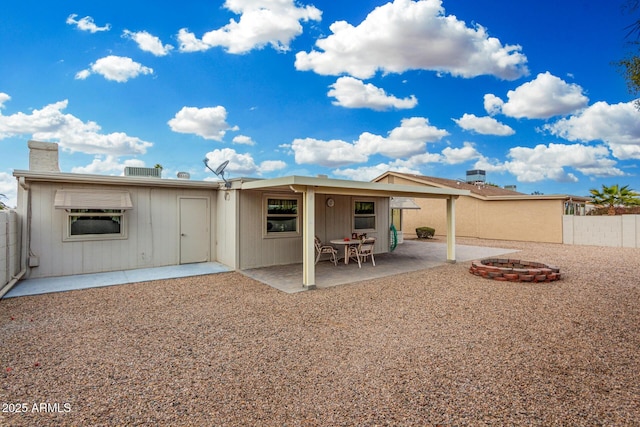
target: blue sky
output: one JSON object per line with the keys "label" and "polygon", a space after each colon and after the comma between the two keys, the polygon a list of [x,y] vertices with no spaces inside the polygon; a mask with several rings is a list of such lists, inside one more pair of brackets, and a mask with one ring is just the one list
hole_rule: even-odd
{"label": "blue sky", "polygon": [[163,177],[175,178],[177,171],[188,171],[195,180],[216,179],[201,163],[206,155],[214,166],[228,159],[227,177],[267,177],[326,174],[333,178],[369,180],[389,170],[463,179],[467,169],[486,169],[488,181],[500,185],[516,184],[519,191],[587,195],[589,189],[619,182],[640,190],[640,115],[614,62],[625,55],[625,27],[638,18],[622,13],[623,0],[610,2],[581,0],[522,2],[495,0],[362,0],[357,2],[272,0],[227,0],[191,1],[169,7],[148,1],[73,2],[38,2],[26,0],[4,3],[0,23],[0,191],[15,205],[14,169],[28,169],[27,140],[59,142],[61,171],[121,175],[125,166],[164,166]]}

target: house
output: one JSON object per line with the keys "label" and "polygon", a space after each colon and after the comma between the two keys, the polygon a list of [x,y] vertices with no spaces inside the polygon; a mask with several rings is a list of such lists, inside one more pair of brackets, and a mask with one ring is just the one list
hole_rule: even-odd
{"label": "house", "polygon": [[443,212],[448,238],[447,261],[455,262],[455,199],[469,194],[469,190],[370,182],[363,182],[314,177],[289,176],[271,179],[238,178],[226,183],[183,179],[162,179],[148,169],[145,176],[112,176],[66,173],[58,171],[58,144],[30,141],[30,170],[15,170],[13,174],[18,180],[18,213],[23,225],[22,242],[22,258],[27,278],[51,277],[212,261],[220,262],[235,270],[303,262],[302,286],[315,287],[315,260],[314,235],[324,240],[341,239],[356,233],[364,233],[377,238],[375,253],[388,252],[390,245],[390,201],[392,196],[443,200],[445,207]]}
{"label": "house", "polygon": [[[373,182],[407,186],[417,186],[423,188],[455,189],[466,190],[468,194],[460,197],[456,204],[456,236],[506,240],[563,243],[563,214],[584,215],[588,197],[561,195],[529,195],[484,183],[484,170],[468,171],[466,181],[455,180],[389,171],[376,178]],[[446,225],[443,220],[446,207],[442,201],[431,199],[417,199],[415,208],[392,212],[396,228],[401,227],[405,237],[416,237],[415,228],[424,226],[433,227],[439,235],[445,230]]]}

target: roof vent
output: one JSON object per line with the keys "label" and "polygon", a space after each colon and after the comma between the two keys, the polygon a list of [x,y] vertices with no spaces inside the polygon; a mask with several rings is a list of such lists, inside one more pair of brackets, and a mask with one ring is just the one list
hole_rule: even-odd
{"label": "roof vent", "polygon": [[187,172],[178,172],[177,174],[177,178],[179,179],[183,179],[187,180],[190,179],[190,174]]}
{"label": "roof vent", "polygon": [[505,184],[504,189],[513,191],[517,191],[517,186],[515,185],[506,185]]}
{"label": "roof vent", "polygon": [[131,167],[127,166],[125,169],[125,176],[142,177],[146,177],[161,178],[162,169],[158,168]]}

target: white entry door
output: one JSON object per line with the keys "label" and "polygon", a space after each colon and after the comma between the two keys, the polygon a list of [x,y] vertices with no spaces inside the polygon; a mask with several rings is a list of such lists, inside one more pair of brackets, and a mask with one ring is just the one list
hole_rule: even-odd
{"label": "white entry door", "polygon": [[204,198],[180,198],[180,264],[203,262],[209,261],[210,236],[209,227],[209,214],[208,199]]}

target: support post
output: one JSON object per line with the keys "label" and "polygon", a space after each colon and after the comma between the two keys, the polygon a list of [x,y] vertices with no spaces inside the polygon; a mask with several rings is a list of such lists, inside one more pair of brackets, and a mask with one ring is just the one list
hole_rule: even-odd
{"label": "support post", "polygon": [[446,207],[447,205],[447,262],[452,263],[456,263],[455,244],[455,199],[458,198],[454,196],[450,196],[447,200]]}
{"label": "support post", "polygon": [[313,187],[307,187],[304,192],[303,209],[303,287],[307,289],[315,289],[315,248],[314,244],[315,232],[315,191]]}

